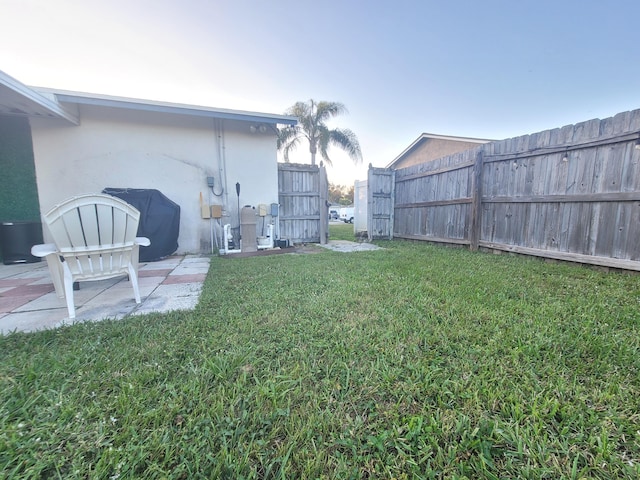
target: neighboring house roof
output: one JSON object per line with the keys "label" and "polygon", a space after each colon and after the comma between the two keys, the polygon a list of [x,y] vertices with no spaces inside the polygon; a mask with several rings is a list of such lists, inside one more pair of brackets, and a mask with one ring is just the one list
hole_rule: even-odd
{"label": "neighboring house roof", "polygon": [[83,104],[143,111],[176,114],[271,124],[293,125],[297,123],[297,117],[264,113],[207,107],[103,95],[99,94],[84,93],[27,86],[0,71],[0,113],[57,118],[62,118],[78,125],[78,118],[67,108],[72,104],[78,105]]}
{"label": "neighboring house roof", "polygon": [[393,168],[404,160],[408,156],[415,151],[428,140],[443,140],[453,142],[458,142],[468,144],[479,144],[477,145],[488,143],[495,140],[466,137],[461,137],[426,133],[422,133],[419,137],[404,150],[401,154],[388,164],[386,168]]}

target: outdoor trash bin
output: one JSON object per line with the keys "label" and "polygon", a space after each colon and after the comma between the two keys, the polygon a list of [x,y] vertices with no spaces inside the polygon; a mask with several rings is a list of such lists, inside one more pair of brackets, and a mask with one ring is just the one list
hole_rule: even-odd
{"label": "outdoor trash bin", "polygon": [[2,258],[5,265],[20,263],[34,263],[42,260],[39,258],[31,255],[31,246],[43,243],[42,227],[40,222],[28,221],[20,221],[18,222],[3,222],[0,226],[0,244],[2,247]]}

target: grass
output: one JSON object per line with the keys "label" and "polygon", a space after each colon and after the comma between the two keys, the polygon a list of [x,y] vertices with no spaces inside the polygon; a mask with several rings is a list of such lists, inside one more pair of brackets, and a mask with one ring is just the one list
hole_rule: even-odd
{"label": "grass", "polygon": [[355,237],[353,224],[346,223],[340,222],[342,223],[330,223],[329,230],[330,236],[330,240],[345,240],[354,241]]}
{"label": "grass", "polygon": [[32,334],[13,334],[0,339],[0,478],[325,478],[489,478],[563,479],[594,478],[639,478],[640,463],[640,277],[505,255],[500,256],[399,241],[382,244],[384,251],[213,259],[201,300],[195,311],[78,325]]}

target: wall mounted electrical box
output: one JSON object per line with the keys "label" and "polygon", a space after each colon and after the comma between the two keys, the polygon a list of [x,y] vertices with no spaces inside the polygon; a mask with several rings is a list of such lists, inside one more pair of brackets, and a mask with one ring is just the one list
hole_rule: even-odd
{"label": "wall mounted electrical box", "polygon": [[222,206],[220,205],[212,205],[210,206],[211,210],[211,217],[217,219],[222,217]]}
{"label": "wall mounted electrical box", "polygon": [[206,219],[210,218],[211,214],[209,207],[207,203],[205,203],[202,192],[200,192],[200,200],[199,200],[201,212],[201,217],[202,219]]}
{"label": "wall mounted electrical box", "polygon": [[271,206],[271,216],[277,217],[279,214],[279,204],[275,203],[272,203]]}

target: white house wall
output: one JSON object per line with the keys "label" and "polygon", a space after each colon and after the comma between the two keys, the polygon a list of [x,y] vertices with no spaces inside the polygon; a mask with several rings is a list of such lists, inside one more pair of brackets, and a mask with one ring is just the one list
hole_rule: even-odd
{"label": "white house wall", "polygon": [[[225,216],[222,221],[237,226],[237,208],[236,181],[241,183],[240,206],[278,203],[278,186],[275,132],[271,128],[265,133],[251,133],[247,122],[223,121],[222,136],[218,137],[213,118],[146,112],[82,105],[80,109],[80,126],[74,126],[50,119],[31,119],[33,147],[41,212],[46,212],[54,205],[73,195],[103,191],[104,187],[158,189],[181,207],[179,247],[178,253],[206,253],[212,251],[209,220],[201,219],[200,192],[206,202],[222,205]],[[216,181],[215,192],[226,186],[230,190],[219,197],[210,194],[206,179],[212,175]],[[220,159],[227,169],[220,175]]]}

